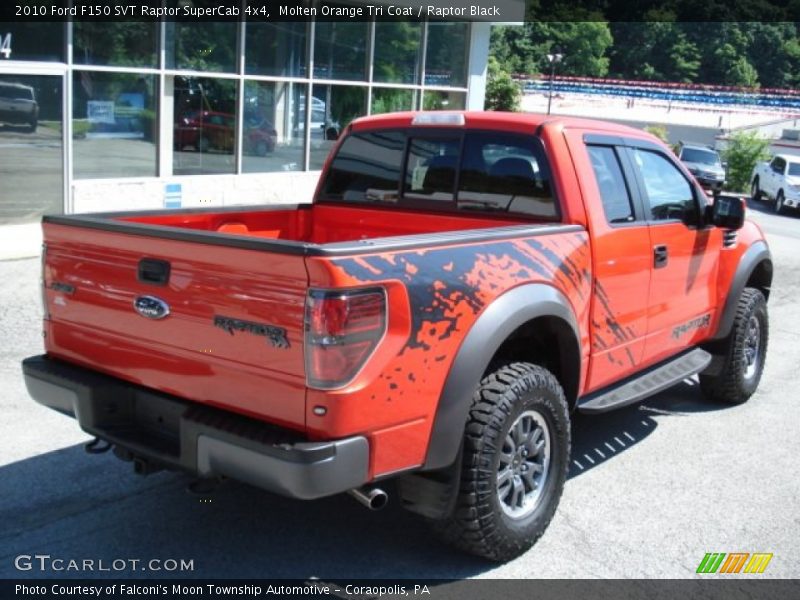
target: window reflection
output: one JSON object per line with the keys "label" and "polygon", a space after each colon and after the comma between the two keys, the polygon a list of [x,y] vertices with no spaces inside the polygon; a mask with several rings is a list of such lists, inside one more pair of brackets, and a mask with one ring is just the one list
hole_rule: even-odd
{"label": "window reflection", "polygon": [[[0,60],[65,62],[64,50],[65,22],[36,22],[20,20],[16,22],[0,22],[0,38],[4,43],[10,34],[10,47],[8,56],[0,55]],[[15,4],[23,4],[19,2]]]}
{"label": "window reflection", "polygon": [[424,110],[464,110],[466,102],[466,94],[462,92],[457,92],[435,91],[425,90],[423,98],[423,104]]}
{"label": "window reflection", "polygon": [[154,75],[124,74],[100,72],[76,71],[73,75],[73,136],[74,174],[75,178],[142,177],[156,175],[157,122],[155,97],[156,79]]}
{"label": "window reflection", "polygon": [[270,22],[248,21],[246,28],[246,73],[253,75],[281,76],[292,77],[306,77],[306,32],[307,24],[303,22]]}
{"label": "window reflection", "polygon": [[167,21],[166,26],[166,59],[168,68],[201,71],[236,72],[236,44],[238,24],[234,22],[181,22]]}
{"label": "window reflection", "polygon": [[466,85],[466,70],[468,51],[468,37],[469,27],[468,23],[444,22],[433,22],[428,24],[428,34],[426,58],[425,85],[462,87]]}
{"label": "window reflection", "polygon": [[414,110],[416,103],[416,94],[415,90],[391,88],[373,88],[371,111],[373,115],[390,112]]}
{"label": "window reflection", "polygon": [[245,85],[244,108],[244,134],[242,172],[289,171],[302,170],[303,160],[303,133],[305,105],[305,85],[288,82],[263,82],[247,81]]}
{"label": "window reflection", "polygon": [[152,68],[157,67],[157,24],[140,22],[98,22],[74,21],[74,38],[73,59],[76,64],[118,66],[138,66]]}
{"label": "window reflection", "polygon": [[421,43],[421,24],[417,23],[400,21],[400,22],[376,22],[373,76],[374,81],[388,83],[419,83],[419,71]]}
{"label": "window reflection", "polygon": [[173,172],[177,174],[196,174],[235,173],[236,119],[237,93],[235,80],[187,77],[175,77],[174,91]]}
{"label": "window reflection", "polygon": [[364,22],[317,22],[315,31],[314,78],[348,80],[366,80],[366,42],[368,34],[368,24]]}
{"label": "window reflection", "polygon": [[311,123],[310,138],[311,142],[310,159],[310,169],[321,169],[328,153],[340,134],[349,124],[353,119],[366,114],[366,88],[356,86],[314,85],[312,89],[311,108]]}
{"label": "window reflection", "polygon": [[0,224],[28,222],[36,221],[44,214],[60,213],[63,209],[63,151],[62,78],[54,76],[22,76],[0,75]]}

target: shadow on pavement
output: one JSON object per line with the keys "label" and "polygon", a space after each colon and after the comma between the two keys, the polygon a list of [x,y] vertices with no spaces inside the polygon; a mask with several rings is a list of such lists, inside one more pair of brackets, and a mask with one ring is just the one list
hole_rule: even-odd
{"label": "shadow on pavement", "polygon": [[725,409],[726,405],[708,401],[703,395],[695,378],[684,382],[641,402],[612,412],[595,415],[574,414],[572,418],[572,452],[571,463],[568,479],[578,476],[628,450],[652,434],[658,425],[655,417],[679,417],[701,412],[710,412]]}
{"label": "shadow on pavement", "polygon": [[[108,454],[89,456],[77,445],[0,467],[0,578],[84,577],[319,578],[328,581],[336,579],[413,577],[459,579],[476,575],[496,565],[455,552],[437,541],[421,520],[400,508],[394,496],[384,511],[371,512],[346,495],[310,502],[294,501],[229,481],[204,500],[185,491],[190,477],[165,471],[147,477],[135,476],[130,466]],[[108,564],[117,559],[194,559],[194,571],[184,573],[134,572],[20,572],[13,567],[16,555],[39,553],[67,559],[102,559]]]}
{"label": "shadow on pavement", "polygon": [[[133,474],[131,467],[108,454],[89,456],[79,444],[0,467],[0,577],[134,577],[319,578],[325,581],[361,578],[463,579],[494,568],[493,564],[455,552],[436,541],[422,521],[401,509],[393,495],[387,510],[371,513],[346,495],[310,502],[294,501],[229,481],[209,497],[201,498],[185,492],[190,477],[165,471],[144,478]],[[612,413],[592,416],[575,415],[573,429],[573,460],[570,477],[575,477],[637,445],[657,428],[656,416],[680,416],[722,408],[703,399],[697,384],[684,383],[647,401]],[[14,556],[39,553],[67,559],[102,559],[109,564],[115,559],[193,559],[194,571],[181,573],[153,572],[20,572],[14,569]]]}
{"label": "shadow on pavement", "polygon": [[776,216],[791,217],[797,218],[796,217],[800,216],[800,211],[792,209],[785,209],[783,213],[779,215],[775,212],[775,202],[771,200],[764,200],[754,201],[751,197],[747,197],[746,200],[748,209],[757,212]]}

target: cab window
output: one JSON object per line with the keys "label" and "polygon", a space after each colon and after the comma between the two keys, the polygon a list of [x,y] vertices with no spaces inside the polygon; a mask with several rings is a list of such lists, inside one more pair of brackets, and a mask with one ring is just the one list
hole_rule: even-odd
{"label": "cab window", "polygon": [[588,146],[587,148],[598,187],[607,221],[611,224],[631,222],[635,220],[630,194],[626,184],[617,154],[614,148],[609,146]]}

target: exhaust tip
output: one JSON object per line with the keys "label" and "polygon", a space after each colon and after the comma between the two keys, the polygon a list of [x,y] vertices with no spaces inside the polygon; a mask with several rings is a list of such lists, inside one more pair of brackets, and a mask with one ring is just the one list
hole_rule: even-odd
{"label": "exhaust tip", "polygon": [[388,494],[380,488],[362,488],[358,489],[353,489],[347,492],[359,502],[371,510],[375,511],[383,509],[388,503]]}

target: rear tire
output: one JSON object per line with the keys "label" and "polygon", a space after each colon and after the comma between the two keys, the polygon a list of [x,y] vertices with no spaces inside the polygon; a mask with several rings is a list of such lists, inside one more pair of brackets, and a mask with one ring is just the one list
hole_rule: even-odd
{"label": "rear tire", "polygon": [[724,345],[723,365],[719,375],[714,376],[700,375],[701,390],[711,400],[732,404],[741,404],[747,401],[758,387],[764,369],[768,340],[768,315],[765,297],[760,290],[753,288],[745,288],[740,296],[732,329]]}
{"label": "rear tire", "polygon": [[442,540],[468,553],[496,561],[507,561],[524,553],[541,537],[552,518],[561,496],[569,464],[570,442],[570,421],[564,392],[554,375],[542,367],[528,363],[512,363],[499,368],[484,378],[475,393],[465,430],[460,482],[454,509],[448,517],[434,524]]}

